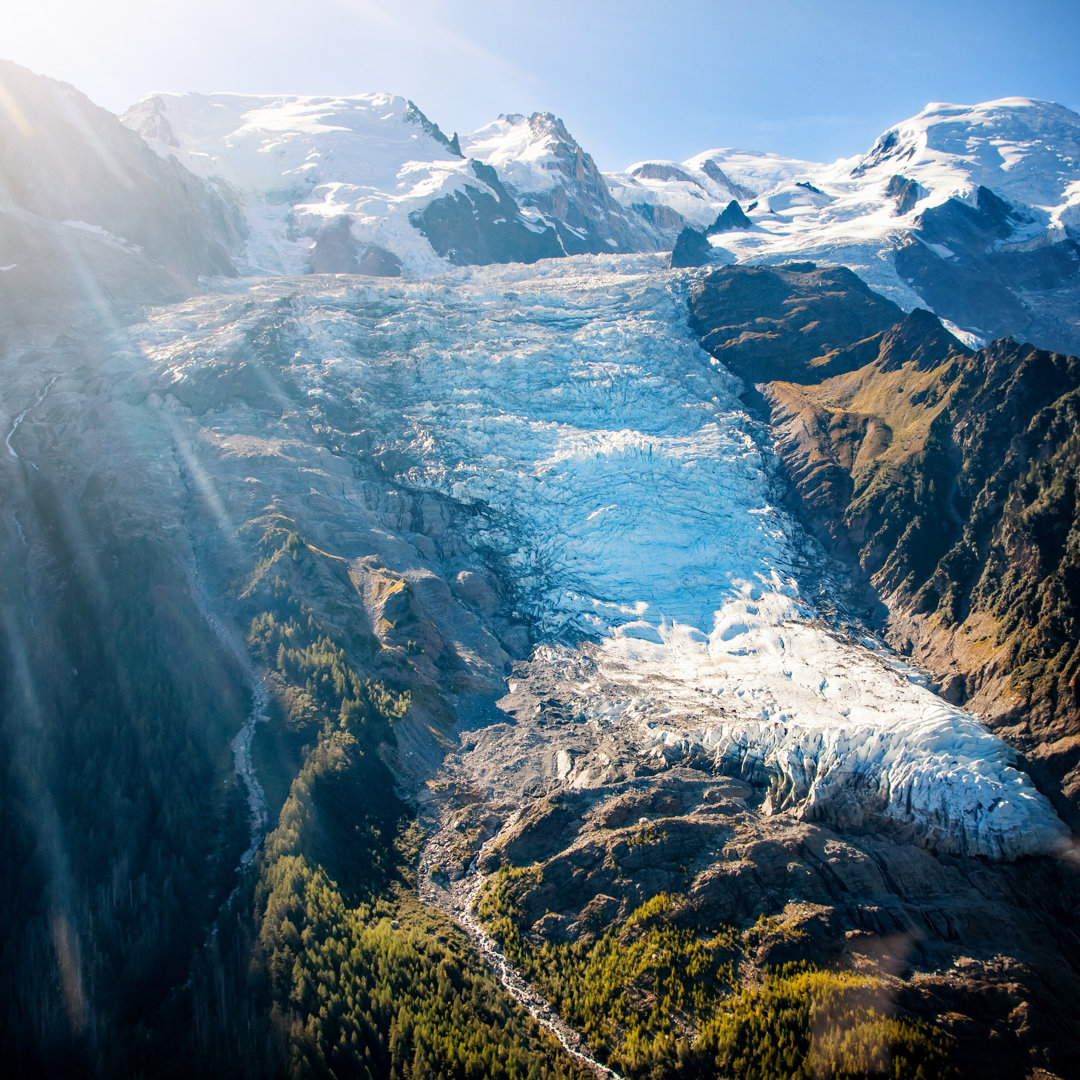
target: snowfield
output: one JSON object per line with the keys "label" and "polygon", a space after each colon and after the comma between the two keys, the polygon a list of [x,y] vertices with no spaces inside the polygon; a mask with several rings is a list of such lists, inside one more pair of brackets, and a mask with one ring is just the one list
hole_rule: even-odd
{"label": "snowfield", "polygon": [[348,219],[354,241],[395,252],[411,274],[429,276],[449,267],[408,221],[408,214],[443,195],[470,185],[481,186],[466,162],[433,133],[433,126],[403,97],[379,93],[344,98],[280,96],[157,94],[138,103],[123,115],[124,122],[145,137],[159,154],[173,154],[196,175],[225,181],[242,198],[248,231],[243,270],[249,274],[304,274],[315,238],[328,223],[340,218]]}
{"label": "snowfield", "polygon": [[[516,229],[559,233],[540,253],[670,250],[683,227],[709,228],[733,199],[747,215],[751,226],[722,231],[710,238],[716,262],[775,263],[806,260],[847,267],[905,310],[939,306],[923,276],[949,275],[932,260],[983,259],[987,243],[1027,266],[1043,250],[1043,273],[1029,275],[1039,288],[1066,287],[1080,215],[1080,116],[1059,104],[1012,97],[972,106],[935,103],[884,132],[866,153],[827,164],[732,148],[709,149],[682,162],[642,161],[618,173],[601,174],[560,120],[547,113],[504,116],[453,143],[409,101],[383,93],[341,98],[163,94],[144,99],[122,117],[161,154],[172,154],[199,176],[212,179],[242,210],[248,234],[240,260],[242,273],[272,275],[355,269],[341,252],[352,251],[362,271],[432,278],[465,261],[534,259],[528,244],[496,236],[507,216],[486,220],[475,200],[493,198],[522,218]],[[982,186],[1008,207],[999,236],[988,238],[953,215],[958,251],[921,233],[923,215],[950,202],[977,210]],[[949,326],[972,345],[1004,332],[1023,333],[1022,324],[995,331],[977,305]],[[440,213],[454,218],[434,245],[414,225],[440,199]],[[931,258],[930,269],[909,253],[898,268],[898,252],[912,245]],[[475,259],[458,258],[479,236],[491,242]],[[1072,305],[1066,295],[1056,300],[1070,326]]]}
{"label": "snowfield", "polygon": [[[541,642],[527,665],[560,665],[559,697],[580,718],[659,765],[689,758],[769,785],[771,807],[853,828],[889,823],[936,850],[1010,858],[1054,850],[1067,834],[1045,799],[1010,762],[1010,750],[971,716],[936,697],[917,673],[859,631],[829,620],[828,566],[796,522],[777,507],[762,432],[740,405],[738,380],[698,347],[685,324],[684,278],[663,268],[664,256],[581,256],[524,266],[466,268],[427,282],[301,279],[259,286],[260,302],[290,301],[301,344],[291,362],[307,393],[350,402],[376,420],[398,483],[447,494],[478,509],[466,541],[512,571],[518,607],[536,622]],[[183,320],[174,339],[152,344],[158,356],[176,353],[176,378],[213,348],[191,351],[193,332]],[[570,784],[592,784],[588,770],[564,761],[559,774]]]}

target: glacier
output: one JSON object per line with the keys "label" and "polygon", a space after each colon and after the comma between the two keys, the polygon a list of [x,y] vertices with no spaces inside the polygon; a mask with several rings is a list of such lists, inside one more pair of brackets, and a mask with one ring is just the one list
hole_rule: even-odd
{"label": "glacier", "polygon": [[[301,343],[288,362],[308,397],[348,402],[375,420],[385,444],[378,453],[393,482],[415,492],[438,492],[474,509],[463,539],[505,568],[539,641],[529,659],[516,665],[512,685],[556,672],[554,696],[588,729],[614,738],[652,768],[688,761],[767,786],[767,808],[850,828],[889,827],[936,851],[1009,858],[1057,850],[1068,834],[1046,800],[1013,764],[1009,749],[970,715],[935,696],[924,678],[849,618],[837,617],[829,561],[778,503],[777,480],[763,429],[744,411],[740,381],[698,346],[686,323],[687,276],[666,270],[663,255],[581,256],[522,265],[464,268],[427,280],[306,277],[260,284],[251,294],[261,304],[288,302]],[[212,295],[183,306],[146,329],[143,347],[176,381],[214,359],[215,335],[233,314]],[[591,763],[563,757],[547,769],[572,786],[599,783]]]}

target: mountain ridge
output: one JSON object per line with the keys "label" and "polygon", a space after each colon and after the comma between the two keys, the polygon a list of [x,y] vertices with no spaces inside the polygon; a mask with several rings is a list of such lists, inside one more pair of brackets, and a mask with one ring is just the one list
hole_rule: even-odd
{"label": "mountain ridge", "polygon": [[[670,250],[683,228],[710,228],[734,199],[741,207],[737,227],[711,233],[712,258],[722,261],[785,262],[800,258],[852,266],[873,287],[905,308],[930,307],[970,341],[1010,335],[1052,348],[1080,353],[1080,326],[1072,302],[1080,289],[1080,118],[1063,106],[1031,99],[1007,98],[972,106],[934,104],[887,130],[865,154],[824,164],[742,151],[710,149],[680,163],[643,161],[621,173],[602,173],[558,118],[549,113],[510,114],[458,139],[464,153],[493,170],[494,188],[463,161],[448,173],[437,162],[412,172],[403,157],[377,199],[351,203],[344,193],[354,181],[347,168],[323,177],[331,186],[318,189],[329,202],[296,201],[286,230],[311,241],[326,222],[341,230],[347,218],[362,260],[364,243],[388,252],[410,273],[431,274],[451,263],[537,259],[581,252]],[[428,254],[385,216],[401,197],[402,185],[411,190],[408,220],[423,222],[436,251]],[[127,122],[152,134],[159,119],[139,119],[142,104],[128,111]],[[272,118],[283,99],[259,98],[271,129],[287,121]],[[239,120],[237,129],[251,137],[252,125]],[[295,166],[313,178],[311,161]],[[291,266],[302,269],[303,257],[295,254]],[[537,241],[550,228],[556,236]]]}
{"label": "mountain ridge", "polygon": [[[934,672],[949,699],[969,703],[1010,739],[1078,821],[1077,735],[1080,717],[1073,673],[1077,664],[1072,561],[1078,524],[1071,486],[1075,401],[1080,388],[1078,360],[1004,339],[974,353],[946,332],[933,314],[918,310],[868,336],[855,317],[864,287],[853,275],[796,264],[787,267],[715,270],[693,287],[692,321],[706,347],[758,387],[802,512],[830,546],[854,559],[890,610],[891,640]],[[856,344],[837,351],[829,318],[839,312]],[[765,331],[770,351],[763,355],[741,321],[751,316]],[[735,287],[756,276],[768,278],[773,290]],[[900,312],[890,304],[873,312],[883,325]],[[781,317],[770,324],[763,318],[765,296]],[[782,368],[768,362],[776,352],[785,358]]]}

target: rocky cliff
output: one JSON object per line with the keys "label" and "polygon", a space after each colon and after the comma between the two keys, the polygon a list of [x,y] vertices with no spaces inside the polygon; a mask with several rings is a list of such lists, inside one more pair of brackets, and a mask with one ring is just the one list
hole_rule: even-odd
{"label": "rocky cliff", "polygon": [[627,213],[611,194],[607,181],[588,152],[574,139],[561,119],[550,113],[534,113],[528,117],[518,114],[505,115],[465,137],[463,144],[465,151],[496,170],[521,207],[537,214],[557,231],[561,250],[566,254],[649,251],[665,247],[661,238],[636,215]]}

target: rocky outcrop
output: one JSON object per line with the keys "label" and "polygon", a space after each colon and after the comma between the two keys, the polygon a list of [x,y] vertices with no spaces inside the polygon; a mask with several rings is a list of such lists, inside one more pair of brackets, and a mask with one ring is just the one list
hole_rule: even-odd
{"label": "rocky outcrop", "polygon": [[896,215],[903,215],[911,211],[922,197],[928,193],[919,184],[912,180],[894,173],[885,190],[886,197],[896,200]]}
{"label": "rocky outcrop", "polygon": [[308,270],[313,273],[337,273],[360,274],[383,277],[399,277],[402,272],[401,261],[391,252],[372,244],[359,246],[353,237],[351,219],[345,214],[330,220],[315,239],[308,257]]}
{"label": "rocky outcrop", "polygon": [[732,200],[718,216],[715,222],[707,229],[707,235],[713,235],[723,232],[742,229],[748,229],[752,227],[752,223],[742,210],[737,201]]}
{"label": "rocky outcrop", "polygon": [[460,158],[464,157],[460,147],[458,136],[456,131],[452,137],[447,137],[438,124],[430,120],[413,101],[409,100],[404,118],[406,122],[413,123],[420,127],[424,132],[437,142],[441,144],[453,155]]}
{"label": "rocky outcrop", "polygon": [[894,258],[898,274],[913,285],[936,313],[962,327],[977,327],[988,338],[1006,335],[1050,345],[1075,341],[1078,324],[1069,298],[1080,292],[1080,248],[1065,231],[1029,242],[1013,237],[1034,220],[1026,211],[1014,208],[986,187],[978,187],[973,206],[954,197],[920,214],[910,237],[897,248]]}
{"label": "rocky outcrop", "polygon": [[805,377],[817,382],[840,370],[851,370],[864,364],[861,352],[850,347],[884,331],[903,318],[900,309],[866,287],[854,273],[843,267],[819,268],[810,263],[794,263],[778,267],[728,267],[716,270],[694,286],[691,293],[690,322],[707,349],[749,383]]}
{"label": "rocky outcrop", "polygon": [[473,173],[483,186],[468,184],[462,190],[429,203],[425,208],[410,215],[410,221],[428,240],[436,252],[456,265],[516,262],[532,263],[542,258],[554,257],[565,254],[558,230],[545,222],[537,223],[525,219],[518,205],[497,176],[494,168],[472,159]]}
{"label": "rocky outcrop", "polygon": [[677,239],[671,254],[670,263],[671,268],[681,268],[698,267],[708,265],[712,260],[712,250],[706,235],[701,231],[688,226],[682,230]]}

